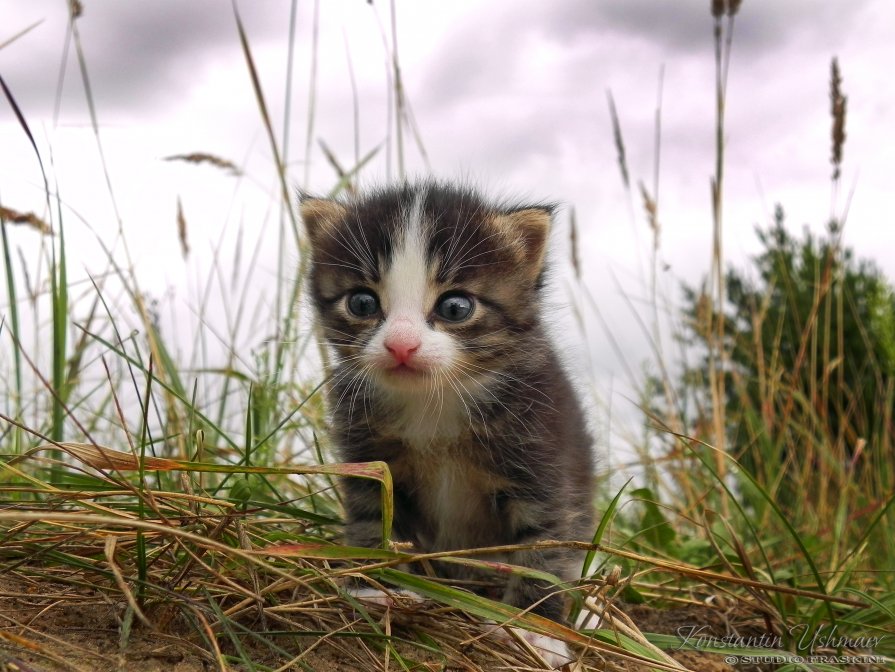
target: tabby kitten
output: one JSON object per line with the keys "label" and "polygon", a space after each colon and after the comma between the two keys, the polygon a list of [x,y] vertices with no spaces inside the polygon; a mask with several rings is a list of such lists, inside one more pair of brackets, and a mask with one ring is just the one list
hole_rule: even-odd
{"label": "tabby kitten", "polygon": [[[311,245],[310,290],[323,332],[335,355],[334,373],[328,393],[334,438],[343,461],[387,461],[395,482],[394,539],[413,542],[420,552],[527,543],[543,540],[588,540],[591,534],[592,478],[591,442],[580,407],[539,316],[552,207],[494,205],[468,187],[428,181],[379,190],[344,201],[304,198],[300,207]],[[380,493],[377,482],[345,479],[346,543],[373,548],[381,543]],[[503,601],[556,620],[564,618],[564,601],[548,583],[512,576],[496,593]],[[572,579],[575,560],[566,550],[517,552],[507,561]],[[566,650],[532,634],[529,639],[546,650],[552,663],[565,662]],[[445,562],[435,570],[449,578],[471,578]]]}

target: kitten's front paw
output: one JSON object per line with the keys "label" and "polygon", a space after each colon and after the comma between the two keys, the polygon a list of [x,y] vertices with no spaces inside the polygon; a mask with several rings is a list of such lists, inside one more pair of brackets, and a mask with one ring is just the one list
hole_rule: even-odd
{"label": "kitten's front paw", "polygon": [[369,604],[374,604],[386,607],[403,606],[409,606],[419,604],[425,601],[425,598],[411,591],[399,589],[384,591],[379,589],[367,587],[361,587],[348,590],[349,595],[362,602]]}
{"label": "kitten's front paw", "polygon": [[[557,668],[567,664],[576,659],[566,643],[555,638],[514,627],[509,627],[512,632],[531,646],[550,667]],[[504,632],[503,636],[512,640],[510,633]]]}

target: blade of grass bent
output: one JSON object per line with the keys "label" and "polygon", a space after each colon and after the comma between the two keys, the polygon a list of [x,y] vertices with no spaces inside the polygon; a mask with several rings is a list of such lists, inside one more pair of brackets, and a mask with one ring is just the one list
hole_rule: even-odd
{"label": "blade of grass bent", "polygon": [[[611,521],[617,508],[621,497],[626,488],[632,482],[633,476],[625,483],[608,505],[600,521],[592,539],[592,544],[599,545],[601,542],[606,529]],[[585,578],[589,574],[589,569],[593,561],[596,554],[596,548],[587,552],[584,559],[581,571],[581,578]]]}
{"label": "blade of grass bent", "polygon": [[117,471],[138,471],[145,470],[168,471],[181,471],[234,474],[326,475],[359,478],[378,481],[381,486],[382,524],[383,548],[388,548],[392,528],[394,495],[391,475],[386,462],[352,463],[282,467],[263,467],[243,465],[227,465],[202,463],[146,456],[138,457],[132,454],[89,444],[69,442],[60,442],[55,444],[45,444],[29,450],[24,455],[13,458],[8,464],[14,464],[42,451],[62,448],[69,454],[96,469],[113,469]]}
{"label": "blade of grass bent", "polygon": [[521,627],[525,629],[620,657],[626,660],[649,665],[657,669],[680,671],[682,667],[673,667],[667,664],[625,649],[610,643],[596,642],[589,636],[537,614],[521,610],[505,603],[496,601],[465,591],[434,582],[424,577],[391,569],[383,569],[380,573],[385,580],[394,585],[411,590],[422,596],[443,604],[457,608],[481,618],[490,620],[502,625],[511,625]]}

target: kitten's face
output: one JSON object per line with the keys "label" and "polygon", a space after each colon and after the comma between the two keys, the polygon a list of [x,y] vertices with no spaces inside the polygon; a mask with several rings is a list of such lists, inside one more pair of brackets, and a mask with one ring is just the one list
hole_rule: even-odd
{"label": "kitten's face", "polygon": [[538,319],[538,291],[550,219],[549,209],[540,207],[499,211],[488,206],[470,191],[424,183],[381,192],[348,203],[319,199],[305,199],[300,207],[312,247],[311,285],[313,297],[328,341],[333,345],[340,362],[384,391],[407,395],[475,395],[488,379],[501,375],[514,355],[513,335],[530,328]]}

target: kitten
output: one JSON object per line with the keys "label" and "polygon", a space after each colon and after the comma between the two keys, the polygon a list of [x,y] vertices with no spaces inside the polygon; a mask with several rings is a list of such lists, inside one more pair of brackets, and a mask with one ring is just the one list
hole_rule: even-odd
{"label": "kitten", "polygon": [[[420,552],[527,543],[543,540],[589,540],[591,535],[592,479],[591,440],[578,402],[541,321],[540,308],[552,207],[492,205],[470,188],[429,181],[375,191],[346,201],[304,198],[300,208],[311,246],[310,291],[325,337],[335,353],[334,373],[328,393],[333,435],[343,461],[387,461],[395,483],[394,539],[413,542]],[[346,543],[371,548],[381,544],[380,492],[377,482],[345,479]],[[513,575],[497,595],[505,602],[557,620],[564,618],[564,601],[549,584]],[[519,551],[507,561],[573,579],[576,560],[566,550]],[[552,663],[567,662],[565,644],[555,657],[547,638],[526,635],[548,651]],[[459,566],[443,563],[435,569],[448,578],[470,578]]]}

